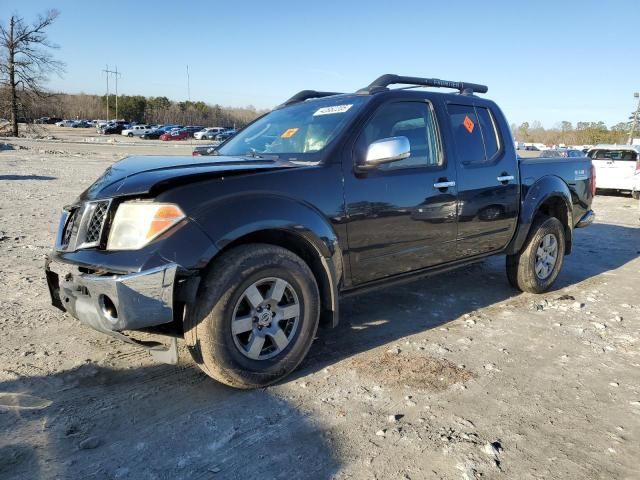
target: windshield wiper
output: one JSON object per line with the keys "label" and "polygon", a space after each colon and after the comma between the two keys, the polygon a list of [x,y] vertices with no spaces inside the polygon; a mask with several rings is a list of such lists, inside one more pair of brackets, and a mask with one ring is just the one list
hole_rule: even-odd
{"label": "windshield wiper", "polygon": [[271,154],[266,155],[262,154],[258,154],[256,150],[254,149],[250,149],[245,155],[245,157],[250,157],[256,159],[278,160],[280,156]]}

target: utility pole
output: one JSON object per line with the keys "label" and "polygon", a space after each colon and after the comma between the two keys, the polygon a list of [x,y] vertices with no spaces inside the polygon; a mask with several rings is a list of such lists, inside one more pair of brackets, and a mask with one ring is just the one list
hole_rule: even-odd
{"label": "utility pole", "polygon": [[638,120],[639,115],[640,117],[640,92],[635,92],[634,94],[634,98],[638,98],[638,102],[637,107],[634,114],[632,116],[632,122],[628,140],[628,144],[631,145],[633,141],[633,137],[636,127]]}
{"label": "utility pole", "polygon": [[106,120],[109,121],[109,75],[112,74],[115,76],[115,94],[116,98],[115,109],[115,119],[118,120],[118,80],[121,76],[121,73],[119,73],[116,66],[114,71],[109,70],[109,66],[107,64],[105,70],[102,71],[106,73],[107,80],[106,78],[107,84],[107,116]]}
{"label": "utility pole", "polygon": [[[187,79],[188,101],[189,103],[191,102],[190,91],[190,81],[189,66],[187,63],[186,67]],[[189,112],[188,117],[188,121],[184,123],[191,123],[191,116]],[[189,106],[189,110],[191,107],[192,106]]]}
{"label": "utility pole", "polygon": [[109,119],[109,75],[110,73],[108,64],[107,63],[105,70],[102,71],[106,73],[106,120],[108,123]]}
{"label": "utility pole", "polygon": [[115,105],[116,111],[116,120],[118,120],[118,80],[121,76],[122,75],[118,72],[117,65],[116,65],[114,74],[115,76],[115,89],[116,101]]}
{"label": "utility pole", "polygon": [[187,77],[187,84],[188,94],[188,98],[189,102],[191,100],[190,93],[190,76],[189,71],[189,67],[188,63],[186,67]]}

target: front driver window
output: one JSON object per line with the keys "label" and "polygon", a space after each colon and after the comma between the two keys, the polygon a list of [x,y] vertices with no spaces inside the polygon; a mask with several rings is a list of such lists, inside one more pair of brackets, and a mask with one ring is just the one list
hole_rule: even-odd
{"label": "front driver window", "polygon": [[368,122],[358,140],[357,155],[366,155],[367,148],[374,141],[390,137],[403,136],[408,138],[410,145],[410,156],[405,159],[380,165],[379,170],[392,170],[402,168],[408,168],[437,166],[441,164],[441,148],[435,116],[430,104],[423,102],[397,102],[384,105],[378,109],[372,118]]}

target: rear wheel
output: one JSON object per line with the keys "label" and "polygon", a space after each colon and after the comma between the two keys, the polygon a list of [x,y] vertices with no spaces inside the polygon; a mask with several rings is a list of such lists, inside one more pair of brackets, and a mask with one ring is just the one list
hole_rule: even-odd
{"label": "rear wheel", "polygon": [[130,132],[126,135],[131,138],[132,137],[134,136],[133,133]]}
{"label": "rear wheel", "polygon": [[563,224],[556,218],[540,215],[534,222],[526,242],[520,253],[513,255],[508,255],[506,261],[506,268],[509,281],[512,285],[522,291],[533,293],[542,293],[550,289],[559,274],[563,263],[565,248],[565,237]]}
{"label": "rear wheel", "polygon": [[304,261],[288,250],[273,245],[253,244],[235,248],[214,261],[198,292],[198,302],[185,319],[185,339],[194,360],[211,377],[228,385],[239,388],[255,388],[267,386],[281,379],[293,371],[305,357],[315,336],[319,317],[319,292],[314,276]]}

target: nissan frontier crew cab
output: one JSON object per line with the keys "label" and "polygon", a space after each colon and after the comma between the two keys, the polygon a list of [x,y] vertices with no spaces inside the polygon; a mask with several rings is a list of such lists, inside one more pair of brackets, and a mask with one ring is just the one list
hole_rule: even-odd
{"label": "nissan frontier crew cab", "polygon": [[[252,388],[272,384],[293,371],[308,353],[320,322],[337,326],[340,296],[420,275],[434,274],[494,255],[505,255],[507,279],[518,290],[539,293],[551,288],[572,246],[576,228],[589,225],[595,219],[591,207],[595,184],[590,158],[518,159],[506,118],[495,103],[476,95],[488,92],[484,85],[385,74],[355,93],[302,91],[219,146],[211,157],[150,156],[125,158],[108,168],[101,177],[63,210],[54,249],[46,261],[46,274],[53,304],[94,329],[144,347],[164,362],[177,362],[176,338],[183,338],[196,363],[212,378],[235,387]],[[169,344],[136,340],[136,330],[169,336]],[[414,87],[436,87],[458,90],[454,93],[438,93]]]}

